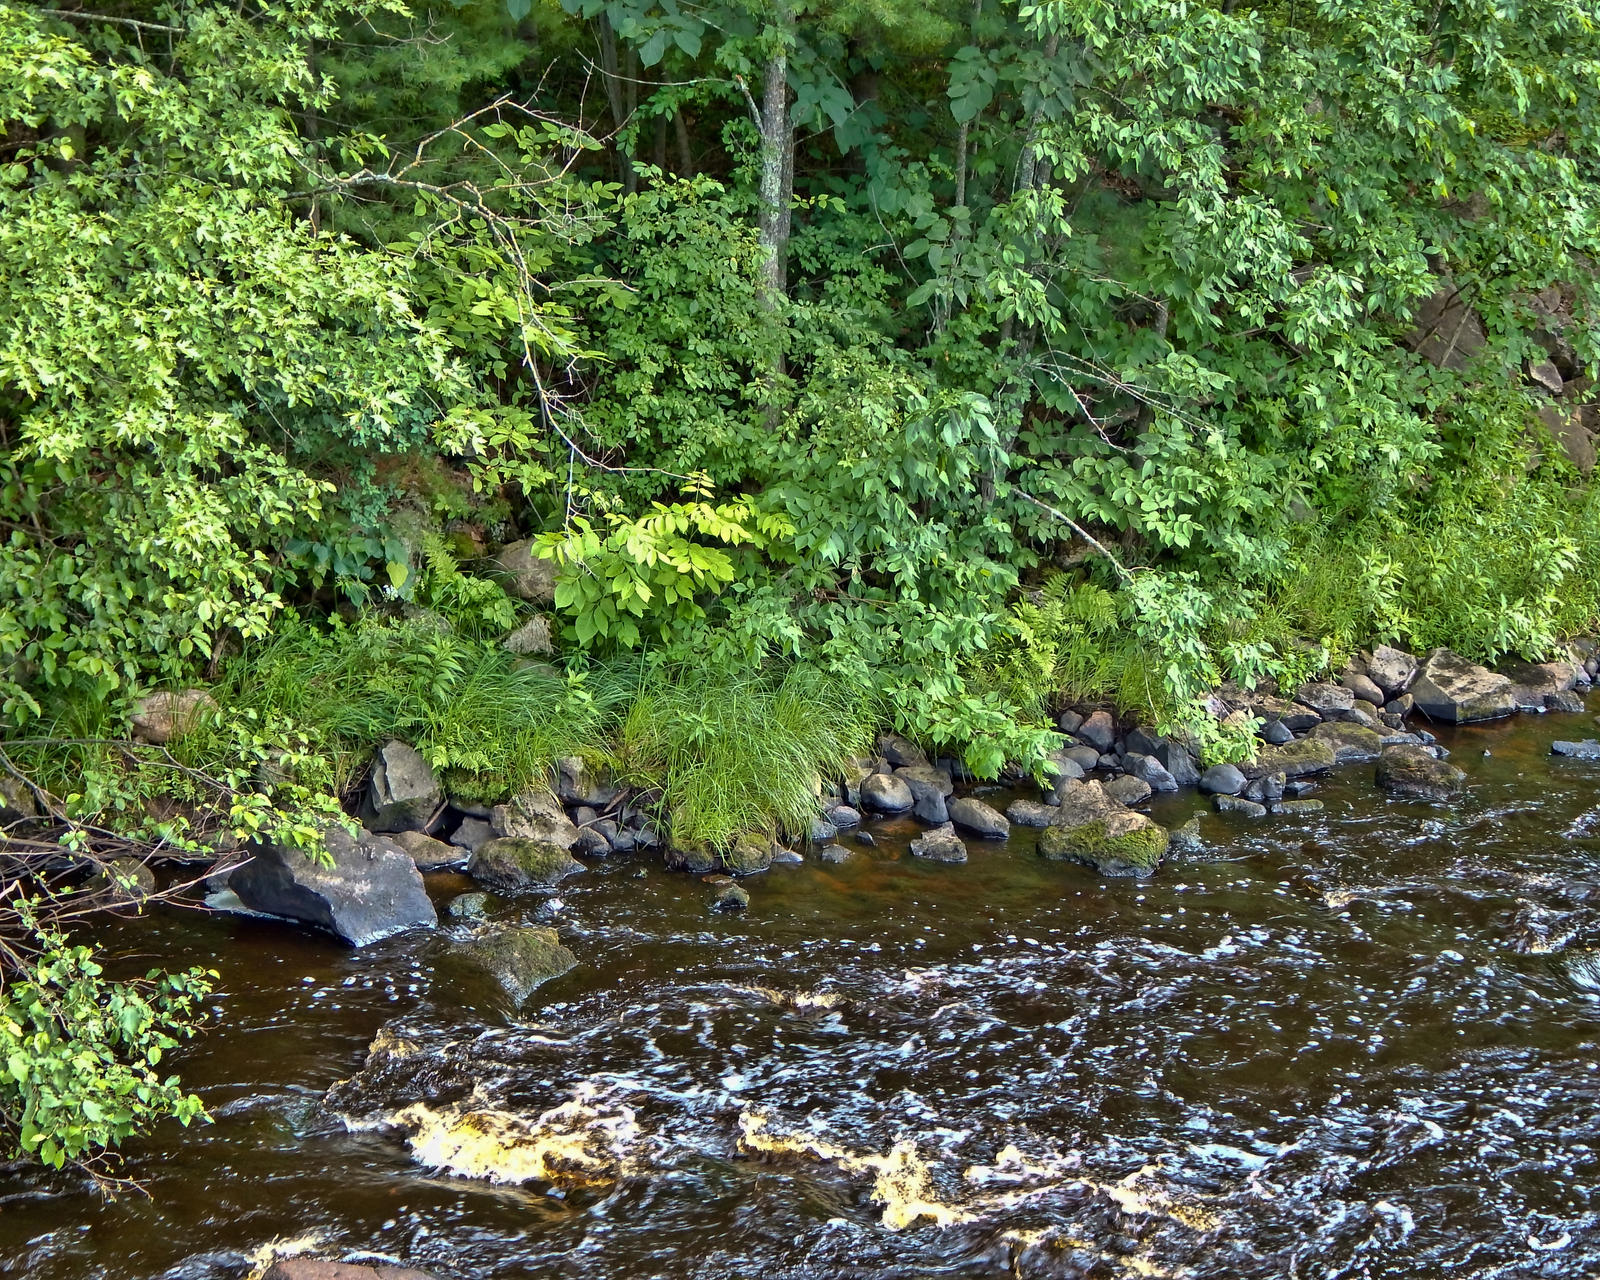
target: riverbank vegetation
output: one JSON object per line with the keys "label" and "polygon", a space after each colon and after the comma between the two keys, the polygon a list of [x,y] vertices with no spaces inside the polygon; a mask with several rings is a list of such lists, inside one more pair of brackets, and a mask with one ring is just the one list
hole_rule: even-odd
{"label": "riverbank vegetation", "polygon": [[[314,831],[387,736],[413,741],[465,799],[501,797],[571,753],[605,760],[659,793],[662,818],[715,841],[756,820],[798,823],[807,781],[890,727],[985,776],[1041,764],[1061,705],[1105,701],[1224,760],[1253,750],[1249,729],[1217,721],[1205,699],[1222,681],[1299,683],[1374,641],[1534,659],[1600,624],[1600,521],[1594,489],[1600,50],[1591,14],[1562,0],[1519,7],[971,0],[465,0],[432,8],[390,0],[132,0],[52,7],[0,1],[0,397],[0,692],[13,819],[40,808],[72,839],[177,847]],[[150,690],[207,689],[194,730],[153,750],[128,744],[130,717]]]}

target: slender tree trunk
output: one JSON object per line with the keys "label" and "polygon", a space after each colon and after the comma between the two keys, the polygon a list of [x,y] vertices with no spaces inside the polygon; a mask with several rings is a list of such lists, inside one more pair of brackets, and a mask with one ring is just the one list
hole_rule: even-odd
{"label": "slender tree trunk", "polygon": [[693,176],[694,168],[689,131],[681,109],[673,114],[673,126],[677,144],[679,176],[686,177]]}
{"label": "slender tree trunk", "polygon": [[[620,131],[627,124],[630,113],[624,96],[622,75],[615,32],[608,18],[602,13],[599,18],[598,28],[603,86],[616,130]],[[619,140],[616,144],[616,152],[624,190],[631,193],[637,187],[631,158]]]}
{"label": "slender tree trunk", "polygon": [[763,255],[762,287],[767,306],[775,308],[786,293],[788,243],[791,229],[790,196],[792,192],[794,139],[789,109],[787,79],[787,42],[792,30],[793,16],[785,7],[777,17],[783,28],[783,43],[775,51],[767,64],[760,116],[761,126],[759,239]]}

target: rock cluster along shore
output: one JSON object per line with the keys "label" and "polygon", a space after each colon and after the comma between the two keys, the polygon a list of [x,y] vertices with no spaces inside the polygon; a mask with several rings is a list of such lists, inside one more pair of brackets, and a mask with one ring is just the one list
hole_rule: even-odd
{"label": "rock cluster along shore", "polygon": [[[1057,722],[1067,744],[1048,758],[1049,779],[1038,800],[1015,799],[1003,813],[975,795],[956,795],[956,782],[969,780],[958,761],[930,759],[916,744],[894,733],[880,736],[875,757],[855,761],[841,778],[819,782],[819,809],[809,831],[790,833],[830,864],[849,858],[842,832],[868,845],[867,818],[909,817],[925,825],[908,849],[912,857],[934,863],[963,863],[970,857],[969,841],[1006,840],[1013,825],[1041,828],[1038,850],[1046,858],[1079,862],[1105,875],[1149,875],[1173,847],[1192,846],[1199,837],[1193,825],[1169,833],[1139,809],[1156,794],[1197,787],[1221,811],[1255,818],[1316,813],[1315,779],[1342,765],[1371,765],[1376,783],[1395,797],[1441,802],[1460,791],[1466,778],[1416,718],[1459,724],[1532,710],[1578,711],[1600,665],[1592,649],[1575,650],[1572,660],[1488,670],[1441,648],[1421,658],[1381,645],[1352,662],[1335,680],[1310,682],[1289,694],[1224,687],[1211,698],[1211,709],[1223,724],[1256,725],[1257,749],[1252,760],[1202,766],[1193,745],[1119,720],[1104,707],[1066,710]],[[670,839],[650,819],[660,796],[631,793],[614,778],[575,757],[560,760],[549,781],[492,806],[448,794],[428,762],[407,743],[390,741],[375,756],[355,835],[336,825],[325,830],[323,860],[277,844],[258,846],[249,860],[212,876],[215,904],[307,923],[360,947],[399,931],[438,924],[420,872],[460,868],[496,895],[549,891],[586,868],[583,859],[658,849],[666,866],[710,878],[712,911],[743,911],[750,895],[731,880],[800,856],[767,834],[749,833],[722,847]],[[478,893],[449,915],[481,935],[484,963],[518,999],[538,980],[570,968],[570,954],[551,938],[511,938],[485,923],[488,899]],[[1600,758],[1600,742],[1558,743],[1558,753]]]}

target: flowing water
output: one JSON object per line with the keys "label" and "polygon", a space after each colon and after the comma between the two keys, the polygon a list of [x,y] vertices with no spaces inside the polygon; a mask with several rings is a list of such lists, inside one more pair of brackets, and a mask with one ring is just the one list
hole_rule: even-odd
{"label": "flowing water", "polygon": [[[241,1275],[272,1240],[334,1256],[401,1259],[451,1280],[473,1277],[1217,1277],[1577,1277],[1600,1273],[1600,927],[1600,765],[1549,759],[1550,739],[1582,736],[1588,719],[1546,716],[1441,734],[1471,778],[1471,794],[1447,807],[1385,801],[1364,766],[1344,769],[1317,791],[1328,811],[1312,819],[1202,817],[1208,855],[1170,863],[1150,882],[1108,880],[1036,857],[1032,830],[973,850],[966,866],[919,865],[903,853],[912,824],[885,824],[846,864],[781,866],[751,880],[748,916],[711,915],[710,887],[639,861],[599,863],[552,895],[505,904],[506,917],[556,924],[581,963],[514,1011],[453,958],[448,933],[402,937],[358,953],[272,923],[174,914],[112,926],[107,943],[143,964],[205,962],[221,971],[213,1028],[180,1062],[215,1122],[186,1132],[173,1126],[129,1150],[128,1170],[150,1193],[107,1201],[76,1181],[12,1170],[0,1178],[0,1274],[40,1280],[208,1280]],[[1166,823],[1205,807],[1192,792],[1155,807]],[[438,1166],[519,1175],[524,1183],[460,1176]],[[468,882],[439,877],[440,901]]]}

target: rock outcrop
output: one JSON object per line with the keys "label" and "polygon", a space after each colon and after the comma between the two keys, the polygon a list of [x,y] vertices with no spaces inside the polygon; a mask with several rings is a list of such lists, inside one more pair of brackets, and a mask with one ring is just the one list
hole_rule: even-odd
{"label": "rock outcrop", "polygon": [[1436,721],[1462,723],[1498,718],[1512,713],[1517,708],[1512,680],[1473,663],[1445,648],[1430,651],[1422,663],[1415,681],[1409,690],[1417,709]]}
{"label": "rock outcrop", "polygon": [[1168,833],[1147,816],[1129,809],[1107,794],[1101,783],[1091,780],[1071,789],[1064,796],[1055,821],[1040,834],[1039,853],[1048,859],[1080,862],[1105,875],[1122,876],[1151,875],[1167,851]]}

